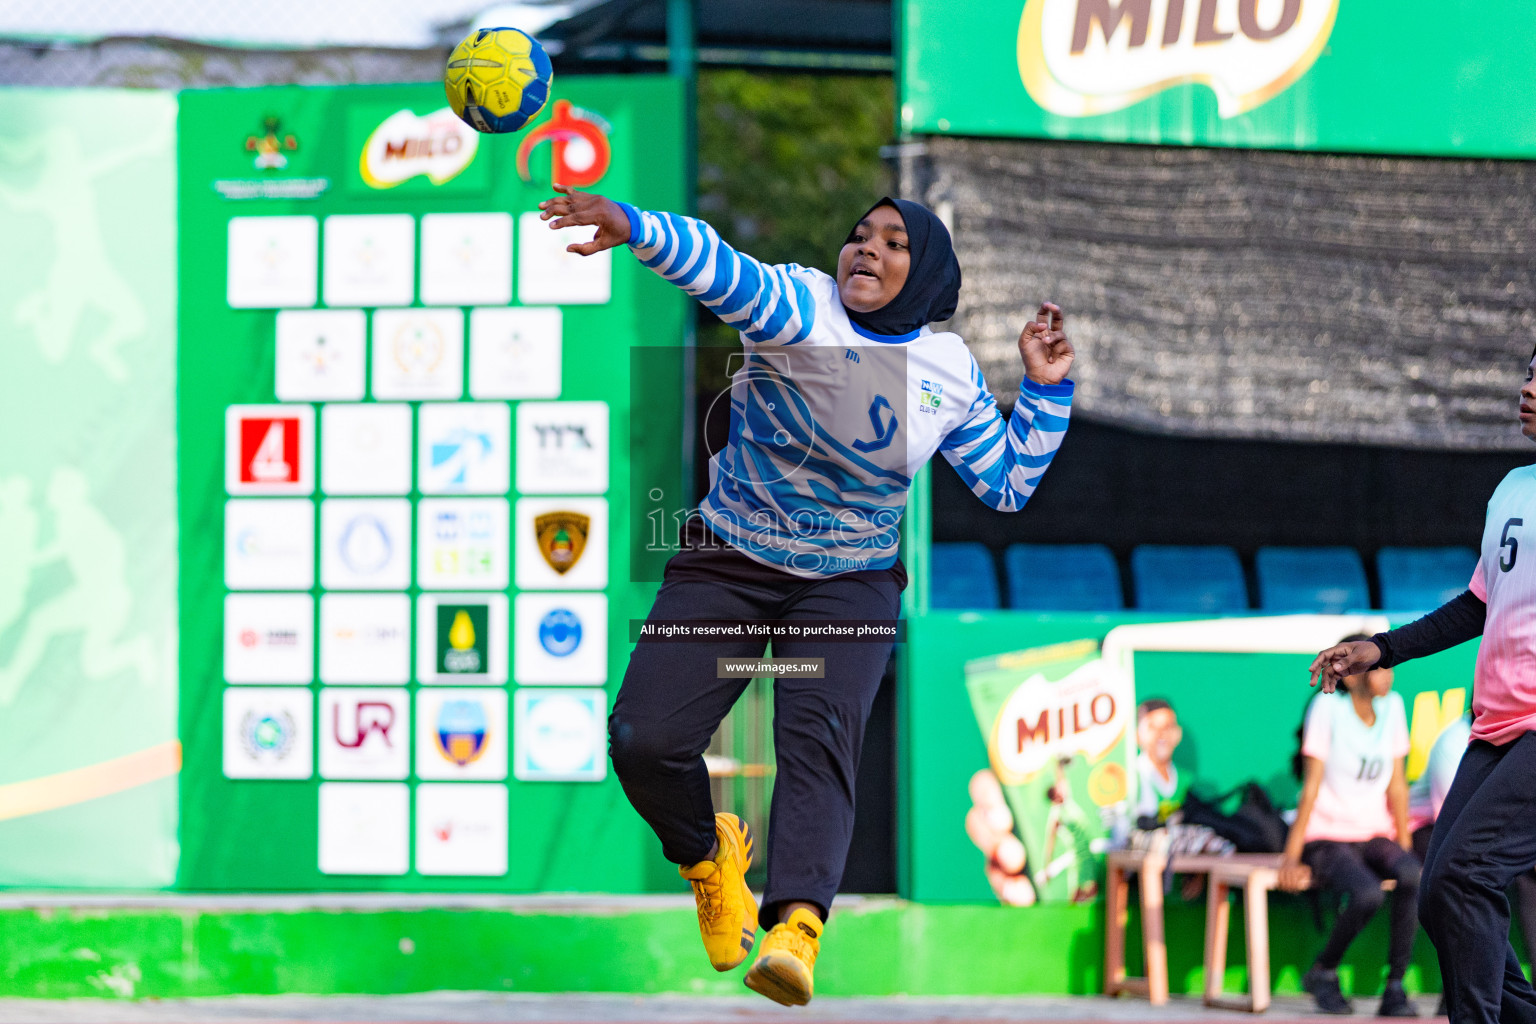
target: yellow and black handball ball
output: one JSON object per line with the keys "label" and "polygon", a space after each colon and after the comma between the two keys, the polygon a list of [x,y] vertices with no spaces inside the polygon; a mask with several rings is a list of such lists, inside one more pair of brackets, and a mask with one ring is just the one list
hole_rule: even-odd
{"label": "yellow and black handball ball", "polygon": [[445,89],[450,106],[459,117],[478,131],[486,133],[507,133],[519,130],[540,111],[548,100],[553,67],[542,45],[530,35],[515,28],[477,28],[454,48],[448,61],[445,76]]}

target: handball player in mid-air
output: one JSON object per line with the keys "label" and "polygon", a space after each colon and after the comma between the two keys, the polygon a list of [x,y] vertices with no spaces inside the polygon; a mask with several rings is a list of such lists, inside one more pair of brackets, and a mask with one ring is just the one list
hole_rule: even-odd
{"label": "handball player in mid-air", "polygon": [[[883,198],[859,218],[838,255],[835,277],[796,264],[767,266],[729,247],[707,223],[557,186],[540,214],[554,228],[595,227],[595,237],[568,249],[585,256],[627,244],[641,262],[695,298],[741,333],[746,362],[731,382],[729,440],[711,461],[711,489],[683,528],[679,552],[669,560],[649,621],[772,620],[813,624],[830,620],[895,621],[907,576],[897,556],[899,525],[914,474],[941,451],[980,500],[1001,511],[1020,510],[1036,489],[1067,429],[1073,385],[1066,377],[1075,357],[1058,307],[1045,302],[1018,340],[1024,375],[1012,417],[1004,418],[962,338],[929,328],[954,314],[962,278],[948,230],[935,214],[916,202]],[[747,986],[787,1006],[809,1002],[822,929],[844,870],[854,819],[854,787],[865,724],[892,647],[892,640],[775,639],[776,657],[823,660],[823,678],[780,676],[775,685],[775,773],[761,923],[770,929],[745,980]],[[760,914],[745,881],[754,839],[737,815],[714,812],[703,752],[748,680],[718,677],[716,660],[761,658],[766,641],[746,637],[718,642],[677,642],[642,636],[632,655],[610,719],[610,758],[626,794],[694,890],[705,949],[717,971],[741,965],[753,948]]]}

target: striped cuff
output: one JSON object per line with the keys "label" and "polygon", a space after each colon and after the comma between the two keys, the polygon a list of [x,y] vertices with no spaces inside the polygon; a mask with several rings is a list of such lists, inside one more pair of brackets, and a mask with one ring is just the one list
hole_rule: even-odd
{"label": "striped cuff", "polygon": [[1054,385],[1048,385],[1037,383],[1026,375],[1021,381],[1020,390],[1035,397],[1055,399],[1070,399],[1075,389],[1075,383],[1069,379],[1064,379],[1062,383]]}
{"label": "striped cuff", "polygon": [[641,240],[643,233],[643,223],[640,213],[637,208],[630,204],[620,201],[615,202],[623,210],[630,224],[630,233],[626,243],[633,246]]}

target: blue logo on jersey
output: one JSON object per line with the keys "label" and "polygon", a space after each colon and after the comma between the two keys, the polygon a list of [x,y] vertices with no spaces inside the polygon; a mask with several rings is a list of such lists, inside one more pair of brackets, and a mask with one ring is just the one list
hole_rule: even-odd
{"label": "blue logo on jersey", "polygon": [[[883,395],[876,395],[869,408],[868,415],[876,437],[868,441],[855,439],[851,445],[860,452],[867,453],[883,449],[891,444],[899,425],[896,415],[889,402]],[[888,414],[888,418],[882,418],[882,412]]]}
{"label": "blue logo on jersey", "polygon": [[550,610],[539,623],[539,640],[544,649],[554,657],[565,657],[571,655],[580,645],[582,637],[582,628],[580,619],[575,613],[567,609],[558,608]]}

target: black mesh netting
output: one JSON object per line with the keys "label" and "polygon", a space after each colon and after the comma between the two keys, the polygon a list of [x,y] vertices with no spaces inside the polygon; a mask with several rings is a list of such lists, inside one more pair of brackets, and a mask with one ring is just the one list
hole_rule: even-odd
{"label": "black mesh netting", "polygon": [[967,339],[1001,401],[1012,402],[1020,372],[1016,336],[1043,297],[1063,305],[1080,355],[1076,409],[1102,421],[1178,434],[1465,449],[1520,448],[1513,403],[1536,337],[1532,300],[1536,279],[1536,166],[1531,163],[1366,157],[1277,152],[933,138],[924,160],[904,162],[907,187],[936,207],[949,204],[966,282],[953,328]]}

